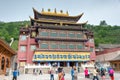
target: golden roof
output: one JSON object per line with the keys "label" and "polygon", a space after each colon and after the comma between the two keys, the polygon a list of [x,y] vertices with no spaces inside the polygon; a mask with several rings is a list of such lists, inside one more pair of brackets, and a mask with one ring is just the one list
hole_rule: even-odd
{"label": "golden roof", "polygon": [[[82,13],[76,16],[69,16],[68,10],[66,13],[63,13],[63,11],[61,9],[60,12],[57,12],[55,8],[53,12],[49,9],[47,10],[49,11],[44,11],[44,10],[43,8],[41,12],[40,12],[33,8],[34,16],[34,18],[39,19],[46,20],[47,18],[48,22],[51,21],[49,22],[53,21],[54,17],[53,19],[51,18],[52,16],[57,18],[59,20],[55,20],[57,21],[65,23],[63,22],[68,22],[72,23],[70,22],[74,23],[78,22],[78,21],[82,16],[84,13]],[[63,17],[62,20],[58,18]],[[51,16],[49,19],[48,16]],[[42,18],[42,16],[43,16],[43,17]],[[64,19],[63,20],[63,18],[64,18]],[[62,21],[60,21],[60,20],[61,20]]]}
{"label": "golden roof", "polygon": [[58,12],[60,13],[56,12],[57,13],[53,12],[44,12],[46,11],[40,13],[45,15],[49,15],[62,16],[70,16],[68,14],[62,13]]}
{"label": "golden roof", "polygon": [[33,10],[34,10],[39,13],[44,15],[48,15],[59,16],[69,16],[68,11],[65,13],[64,14],[62,10],[59,11],[61,12],[57,12],[55,7],[54,12],[51,12],[51,10],[49,8],[48,11],[44,11],[44,10],[43,8],[41,12],[39,12],[33,8]]}

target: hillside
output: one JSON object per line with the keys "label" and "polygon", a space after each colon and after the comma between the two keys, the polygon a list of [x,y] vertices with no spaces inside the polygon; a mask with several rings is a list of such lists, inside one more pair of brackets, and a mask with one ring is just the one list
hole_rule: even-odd
{"label": "hillside", "polygon": [[[105,24],[101,23],[103,24],[97,25],[92,25],[88,24],[84,26],[84,27],[89,29],[94,32],[95,43],[96,47],[97,47],[99,43],[106,44],[120,44],[120,26],[112,26]],[[0,22],[0,38],[4,39],[7,43],[10,43],[11,40],[9,39],[14,38],[15,41],[14,42],[11,47],[15,50],[17,50],[18,42],[19,30],[21,26],[24,26],[31,23],[28,21],[20,21],[18,22],[10,22],[8,23]]]}
{"label": "hillside", "polygon": [[88,27],[87,28],[94,32],[95,45],[97,48],[98,44],[120,44],[120,26],[116,26],[104,25],[96,25],[98,26],[92,25],[87,25],[84,27]]}
{"label": "hillside", "polygon": [[11,47],[15,50],[17,50],[18,42],[18,40],[19,36],[18,38],[19,34],[19,30],[21,26],[26,26],[24,25],[30,24],[29,21],[20,21],[18,22],[11,22],[7,23],[3,22],[0,22],[0,38],[5,40],[8,44],[11,42],[11,38],[14,38],[15,41],[13,43]]}

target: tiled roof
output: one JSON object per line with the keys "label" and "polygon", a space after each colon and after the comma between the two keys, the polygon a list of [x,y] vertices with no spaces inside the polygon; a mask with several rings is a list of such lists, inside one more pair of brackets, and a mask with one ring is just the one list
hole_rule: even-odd
{"label": "tiled roof", "polygon": [[2,45],[5,49],[9,51],[13,54],[17,54],[16,53],[4,40],[0,39],[0,45]]}
{"label": "tiled roof", "polygon": [[120,60],[120,55],[119,55],[113,59],[109,60],[112,61]]}
{"label": "tiled roof", "polygon": [[99,48],[104,48],[102,49],[109,48],[120,48],[120,44],[99,44]]}

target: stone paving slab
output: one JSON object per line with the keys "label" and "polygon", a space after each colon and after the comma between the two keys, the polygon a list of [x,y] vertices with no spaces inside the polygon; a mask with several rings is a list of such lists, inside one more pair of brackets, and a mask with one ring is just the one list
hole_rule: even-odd
{"label": "stone paving slab", "polygon": [[[17,80],[50,80],[50,74],[37,75],[29,74],[21,74],[20,77],[19,75]],[[12,75],[8,76],[0,75],[0,80],[12,80]],[[84,73],[79,73],[78,76],[78,80],[93,80],[91,79],[85,79],[84,77]],[[115,73],[115,80],[120,80],[120,73]],[[71,80],[71,75],[70,74],[66,74],[65,76],[65,80]],[[53,80],[58,80],[58,76],[56,73],[54,76],[55,79]],[[110,80],[109,75],[108,77],[107,75],[105,80]],[[101,79],[100,78],[100,80],[101,80]]]}

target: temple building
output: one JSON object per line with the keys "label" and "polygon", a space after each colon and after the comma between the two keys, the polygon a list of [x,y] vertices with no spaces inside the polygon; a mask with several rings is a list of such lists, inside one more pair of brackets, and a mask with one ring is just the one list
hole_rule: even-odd
{"label": "temple building", "polygon": [[68,12],[64,13],[62,10],[59,12],[56,11],[56,9],[52,12],[49,8],[48,11],[44,11],[44,9],[40,12],[33,8],[34,16],[34,18],[30,17],[31,25],[29,26],[21,27],[20,30],[19,40],[18,53],[18,60],[19,66],[24,66],[28,64],[33,64],[48,65],[52,65],[56,64],[58,66],[65,66],[67,67],[75,65],[76,66],[80,66],[82,62],[94,61],[96,56],[95,55],[95,49],[93,32],[85,28],[84,27],[87,22],[87,21],[82,23],[78,23],[78,21],[83,15],[83,13],[79,14],[81,15],[74,16],[70,16]]}
{"label": "temple building", "polygon": [[13,63],[16,61],[12,61],[15,59],[13,59],[16,53],[6,42],[1,39],[0,40],[0,74],[6,74],[6,70],[10,69],[14,66],[11,66],[15,64]]}

